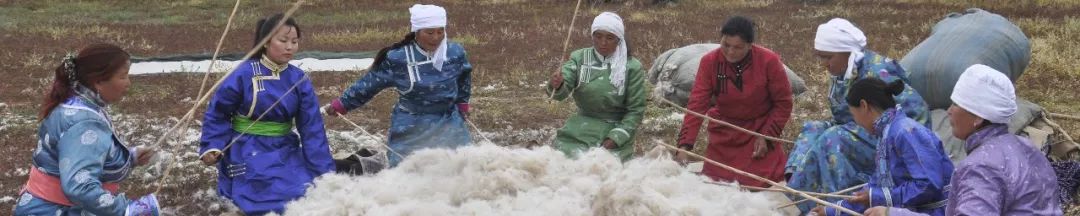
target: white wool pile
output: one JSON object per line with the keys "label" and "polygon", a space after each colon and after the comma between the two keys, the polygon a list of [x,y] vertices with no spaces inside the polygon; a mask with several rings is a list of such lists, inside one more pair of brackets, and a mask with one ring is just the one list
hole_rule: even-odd
{"label": "white wool pile", "polygon": [[377,175],[353,177],[335,174],[326,175],[316,181],[305,197],[287,204],[286,215],[555,215],[562,216],[585,215],[780,215],[774,209],[777,203],[767,199],[765,195],[739,191],[733,187],[705,184],[706,178],[690,173],[669,158],[642,158],[623,163],[605,150],[597,149],[584,153],[577,161],[566,157],[560,152],[549,147],[531,149],[511,149],[488,144],[461,148],[457,150],[425,150],[416,152],[394,169],[385,170]]}

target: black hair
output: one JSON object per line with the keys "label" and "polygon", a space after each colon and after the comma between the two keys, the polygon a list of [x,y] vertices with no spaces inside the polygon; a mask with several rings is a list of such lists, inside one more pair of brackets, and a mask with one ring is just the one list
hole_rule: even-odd
{"label": "black hair", "polygon": [[848,92],[846,100],[849,105],[855,107],[860,107],[860,101],[865,100],[869,105],[882,110],[894,107],[896,102],[893,96],[901,94],[905,89],[905,84],[899,79],[887,84],[879,78],[865,78],[856,81]]}
{"label": "black hair", "polygon": [[54,80],[49,91],[46,95],[38,116],[42,121],[57,107],[65,100],[75,94],[75,90],[73,84],[77,82],[88,87],[92,87],[96,83],[111,79],[123,66],[129,66],[130,54],[118,46],[111,44],[93,44],[81,49],[75,56],[72,56],[70,60],[65,57],[65,61],[72,65],[60,64],[55,70]]}
{"label": "black hair", "polygon": [[372,65],[372,69],[378,67],[381,63],[385,61],[387,54],[390,50],[396,49],[404,46],[414,41],[416,36],[416,32],[411,32],[406,34],[402,40],[387,47],[385,47],[379,51],[375,57]]}
{"label": "black hair", "polygon": [[753,43],[755,39],[755,35],[754,24],[750,19],[742,16],[735,16],[728,19],[723,26],[721,30],[721,34],[727,36],[738,36],[748,43]]}
{"label": "black hair", "polygon": [[[279,13],[269,17],[261,19],[257,22],[255,34],[255,39],[253,43],[253,47],[258,46],[261,41],[265,38],[270,36],[273,32],[274,28],[281,19],[285,17],[283,13]],[[300,38],[302,37],[302,32],[300,27],[294,19],[290,17],[291,18],[286,19],[282,26],[282,27],[289,26],[293,27],[297,33],[297,37]],[[257,59],[264,55],[266,50],[265,47],[260,47],[258,51],[251,58]]]}

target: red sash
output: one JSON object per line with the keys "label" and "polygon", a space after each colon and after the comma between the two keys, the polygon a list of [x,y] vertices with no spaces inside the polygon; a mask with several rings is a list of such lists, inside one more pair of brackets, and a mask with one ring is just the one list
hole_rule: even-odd
{"label": "red sash", "polygon": [[[28,181],[24,188],[28,192],[37,197],[53,203],[68,206],[74,206],[64,193],[58,177],[47,174],[34,167],[31,167]],[[102,188],[113,194],[116,194],[120,185],[117,183],[102,183]]]}

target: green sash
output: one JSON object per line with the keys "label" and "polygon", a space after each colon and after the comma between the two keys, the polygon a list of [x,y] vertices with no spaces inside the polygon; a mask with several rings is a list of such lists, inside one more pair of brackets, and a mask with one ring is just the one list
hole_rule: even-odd
{"label": "green sash", "polygon": [[248,118],[236,115],[232,119],[232,125],[234,130],[245,134],[248,134],[266,136],[283,136],[288,134],[291,130],[293,126],[291,123],[284,123],[268,121],[261,121],[255,122]]}

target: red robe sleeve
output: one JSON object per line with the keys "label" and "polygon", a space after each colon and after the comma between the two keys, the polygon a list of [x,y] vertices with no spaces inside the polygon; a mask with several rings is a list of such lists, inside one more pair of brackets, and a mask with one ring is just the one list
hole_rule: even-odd
{"label": "red robe sleeve", "polygon": [[783,65],[778,56],[772,58],[768,58],[766,64],[766,73],[768,74],[767,87],[772,104],[771,108],[766,116],[766,121],[758,132],[775,138],[781,135],[786,124],[790,118],[793,107],[792,91]]}
{"label": "red robe sleeve", "polygon": [[[709,53],[702,57],[690,95],[686,109],[697,113],[704,114],[711,107],[710,102],[716,82],[717,64],[715,64],[719,55],[719,49],[709,52]],[[678,141],[680,145],[686,144],[693,145],[697,139],[701,126],[703,122],[703,118],[686,112],[684,116],[683,122]]]}

